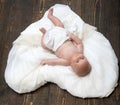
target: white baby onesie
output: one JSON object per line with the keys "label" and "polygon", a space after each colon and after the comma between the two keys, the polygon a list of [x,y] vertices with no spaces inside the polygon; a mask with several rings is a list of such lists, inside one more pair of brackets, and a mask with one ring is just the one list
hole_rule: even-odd
{"label": "white baby onesie", "polygon": [[54,27],[46,32],[46,33],[43,40],[45,45],[47,46],[45,47],[47,47],[53,51],[55,52],[65,41],[69,39],[68,35],[67,37],[68,31],[63,28],[55,26],[56,27]]}

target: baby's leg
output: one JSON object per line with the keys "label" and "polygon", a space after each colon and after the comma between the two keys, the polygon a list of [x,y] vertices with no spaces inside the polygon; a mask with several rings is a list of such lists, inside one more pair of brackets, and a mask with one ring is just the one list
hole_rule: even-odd
{"label": "baby's leg", "polygon": [[46,29],[44,28],[40,28],[40,30],[43,34],[41,38],[41,44],[42,48],[43,48],[47,50],[52,52],[52,50],[47,47],[44,43],[44,36],[46,32]]}
{"label": "baby's leg", "polygon": [[60,27],[64,28],[64,25],[63,24],[57,17],[53,16],[53,9],[52,7],[49,11],[48,16],[48,18],[52,21],[54,25]]}

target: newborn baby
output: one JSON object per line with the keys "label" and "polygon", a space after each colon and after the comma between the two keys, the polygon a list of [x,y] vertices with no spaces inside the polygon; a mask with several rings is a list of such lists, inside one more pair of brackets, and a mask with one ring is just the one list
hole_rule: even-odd
{"label": "newborn baby", "polygon": [[71,33],[67,32],[65,29],[63,24],[57,17],[53,16],[53,10],[52,8],[49,10],[48,17],[54,25],[55,26],[50,29],[47,32],[45,28],[41,28],[40,30],[43,34],[41,40],[41,45],[43,48],[52,52],[56,54],[55,55],[59,58],[53,59],[45,59],[41,61],[41,65],[46,65],[44,64],[52,65],[56,65],[71,66],[74,72],[79,76],[85,76],[91,71],[91,67],[88,61],[84,55],[83,52],[83,45],[82,41],[78,37]]}

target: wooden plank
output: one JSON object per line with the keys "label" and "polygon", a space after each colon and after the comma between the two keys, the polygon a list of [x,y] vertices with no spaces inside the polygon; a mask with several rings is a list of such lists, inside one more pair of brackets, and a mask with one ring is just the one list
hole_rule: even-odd
{"label": "wooden plank", "polygon": [[[0,18],[0,27],[1,25],[0,30],[0,46],[0,59],[1,57],[0,64],[1,64],[0,69],[0,105],[21,105],[23,104],[24,96],[25,95],[21,95],[17,94],[9,88],[5,82],[4,77],[4,72],[6,64],[6,60],[7,60],[8,53],[12,45],[12,42],[18,37],[20,33],[25,27],[25,24],[27,27],[31,21],[31,17],[28,17],[26,14],[26,12],[27,12],[29,16],[33,16],[32,15],[28,10],[30,10],[31,6],[27,9],[24,8],[25,6],[27,1],[25,2],[18,0],[9,0],[11,1],[5,0],[1,0],[0,5],[0,7],[2,7]],[[28,25],[27,23],[28,20]]]}
{"label": "wooden plank", "polygon": [[[75,97],[71,95],[66,91],[60,89],[57,85],[49,83],[35,91],[30,93],[19,95],[9,88],[5,82],[4,77],[4,72],[6,64],[8,53],[10,49],[12,46],[12,42],[19,36],[20,32],[24,30],[29,24],[38,20],[42,17],[46,10],[50,8],[53,4],[60,3],[69,5],[72,9],[74,11],[80,16],[81,16],[84,21],[92,25],[94,25],[99,28],[97,29],[101,32],[109,39],[112,45],[119,60],[120,62],[120,47],[119,49],[120,41],[120,22],[119,7],[120,5],[119,0],[113,1],[115,0],[62,0],[1,0],[0,3],[0,56],[0,105],[119,105],[120,103],[120,87],[119,85],[116,89],[109,97],[100,99],[98,98],[93,98],[83,99]],[[119,83],[120,85],[120,80]]]}
{"label": "wooden plank", "polygon": [[120,4],[119,1],[119,0],[114,1],[112,0],[108,1],[110,0],[104,1],[102,0],[101,3],[101,11],[100,26],[100,31],[108,38],[112,45],[118,58],[119,58],[119,62],[120,60],[120,49],[119,44],[120,46],[120,40],[119,42],[120,38],[120,15],[119,11],[120,12],[118,8]]}

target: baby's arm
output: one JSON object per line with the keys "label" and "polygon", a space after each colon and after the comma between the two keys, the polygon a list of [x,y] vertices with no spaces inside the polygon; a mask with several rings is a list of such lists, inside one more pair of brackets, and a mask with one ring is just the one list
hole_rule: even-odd
{"label": "baby's arm", "polygon": [[67,35],[71,38],[69,39],[73,40],[76,44],[82,44],[82,40],[75,35],[71,33]]}
{"label": "baby's arm", "polygon": [[81,49],[83,50],[83,45],[82,40],[75,35],[71,33],[69,34],[68,35],[71,41],[74,41],[80,48]]}
{"label": "baby's arm", "polygon": [[40,64],[43,65],[47,64],[50,65],[55,66],[56,65],[69,66],[70,64],[70,62],[64,59],[60,58],[55,58],[57,59],[46,59],[42,60]]}

